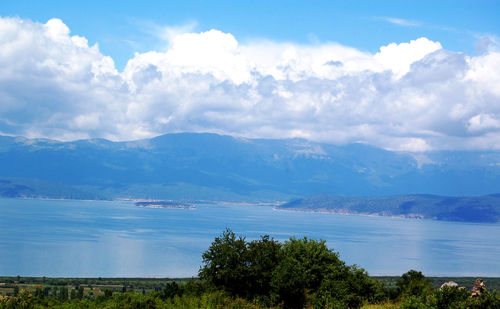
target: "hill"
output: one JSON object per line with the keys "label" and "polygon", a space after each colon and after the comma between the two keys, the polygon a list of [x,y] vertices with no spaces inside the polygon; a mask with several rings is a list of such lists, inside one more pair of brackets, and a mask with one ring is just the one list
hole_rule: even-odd
{"label": "hill", "polygon": [[289,203],[281,205],[279,209],[306,211],[372,215],[441,220],[448,221],[494,223],[500,221],[500,195],[490,195],[474,197],[446,197],[431,195],[408,195],[377,197],[346,197],[322,195],[307,198],[295,200]]}

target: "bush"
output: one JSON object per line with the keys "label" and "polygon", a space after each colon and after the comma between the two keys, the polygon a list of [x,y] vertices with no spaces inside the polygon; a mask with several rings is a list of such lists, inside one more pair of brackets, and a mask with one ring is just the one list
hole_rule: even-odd
{"label": "bush", "polygon": [[465,308],[465,304],[468,299],[470,295],[466,289],[462,288],[453,287],[445,286],[435,292],[433,296],[433,301],[436,309],[460,308]]}
{"label": "bush", "polygon": [[469,298],[467,304],[467,308],[474,309],[496,309],[500,308],[500,296],[496,291],[492,292],[486,290],[486,291],[481,294],[480,296],[472,298]]}
{"label": "bush", "polygon": [[404,299],[413,296],[425,296],[432,293],[433,291],[431,280],[425,277],[420,271],[411,270],[404,274],[403,273],[401,280],[397,280],[398,292],[400,297]]}
{"label": "bush", "polygon": [[426,305],[426,300],[422,297],[412,296],[408,296],[401,304],[401,309],[427,309],[431,306]]}

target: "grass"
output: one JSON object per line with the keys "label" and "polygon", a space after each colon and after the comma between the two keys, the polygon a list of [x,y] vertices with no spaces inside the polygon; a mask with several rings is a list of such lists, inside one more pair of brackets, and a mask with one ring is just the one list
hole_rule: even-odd
{"label": "grass", "polygon": [[365,305],[360,309],[399,309],[400,307],[400,303],[384,303],[382,304],[369,304]]}

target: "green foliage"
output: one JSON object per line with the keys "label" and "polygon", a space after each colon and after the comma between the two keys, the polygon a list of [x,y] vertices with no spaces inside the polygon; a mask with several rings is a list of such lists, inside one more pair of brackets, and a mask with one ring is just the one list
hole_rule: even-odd
{"label": "green foliage", "polygon": [[216,237],[214,241],[207,250],[202,255],[203,261],[205,265],[200,269],[199,274],[201,279],[209,281],[218,288],[222,288],[231,293],[237,295],[247,290],[247,280],[249,272],[247,262],[247,246],[244,238],[240,237],[238,239],[232,230],[227,229],[220,237]]}
{"label": "green foliage", "polygon": [[367,301],[372,303],[383,302],[387,297],[383,284],[375,279],[369,277],[365,270],[354,266],[343,268],[338,272],[326,277],[316,296],[314,306],[316,308],[359,308]]}
{"label": "green foliage", "polygon": [[467,304],[467,308],[472,309],[496,309],[500,308],[500,295],[495,291],[492,292],[488,291],[484,291],[480,296],[472,298],[469,298],[469,300]]}
{"label": "green foliage", "polygon": [[226,291],[232,295],[250,298],[259,298],[264,302],[268,301],[268,297],[271,286],[271,280],[277,264],[280,259],[281,250],[281,244],[265,235],[260,239],[247,243],[244,238],[236,236],[231,230],[226,229],[220,237],[216,237],[214,241],[208,249],[202,256],[204,264],[199,273],[200,279],[205,280],[213,285]]}
{"label": "green foliage", "polygon": [[11,297],[5,301],[0,302],[0,309],[30,309],[35,308],[35,305],[37,300],[31,292],[32,291],[24,290],[24,289],[19,291],[18,295],[16,296]]}
{"label": "green foliage", "polygon": [[352,294],[358,295],[362,296],[364,300],[366,300],[371,303],[378,303],[382,302],[386,300],[388,295],[384,284],[380,281],[376,279],[370,277],[368,273],[362,268],[359,268],[355,265],[349,267],[349,271],[347,273],[347,277],[348,278],[344,279],[347,283]]}
{"label": "green foliage", "polygon": [[259,307],[243,299],[231,297],[221,291],[205,292],[197,296],[193,296],[188,293],[165,300],[152,293],[146,295],[130,292],[114,294],[108,298],[103,295],[98,297],[79,300],[69,300],[62,301],[57,298],[53,298],[46,300],[37,298],[28,291],[22,290],[17,297],[12,297],[6,300],[0,299],[0,309],[37,309],[45,308],[68,309],[92,309],[96,308],[117,309],[147,309],[166,308],[171,309],[204,308],[218,308],[222,309],[229,308],[254,309]]}
{"label": "green foliage", "polygon": [[284,302],[285,307],[293,307],[300,308],[304,306],[306,298],[306,293],[317,291],[322,284],[326,276],[334,276],[339,274],[345,266],[343,262],[338,258],[338,254],[327,247],[325,241],[318,241],[305,238],[299,239],[291,238],[289,241],[285,242],[282,248],[282,254],[283,258],[274,271],[271,285],[275,294],[273,298]]}
{"label": "green foliage", "polygon": [[[49,295],[51,288],[49,287],[44,287],[43,290],[43,294],[45,297],[49,296]],[[82,295],[83,297],[83,294]],[[81,300],[81,297],[80,298]]]}
{"label": "green foliage", "polygon": [[404,274],[403,273],[401,280],[398,281],[397,284],[399,294],[402,298],[406,298],[412,296],[419,296],[424,295],[424,296],[433,292],[432,284],[430,279],[426,278],[420,271],[411,270]]}
{"label": "green foliage", "polygon": [[167,284],[161,295],[163,299],[168,299],[172,298],[176,296],[181,296],[183,292],[183,291],[176,282],[172,282]]}
{"label": "green foliage", "polygon": [[466,308],[465,304],[471,294],[467,290],[463,288],[459,288],[455,287],[446,286],[436,291],[432,298],[432,302],[434,303],[436,309],[459,308]]}
{"label": "green foliage", "polygon": [[319,289],[315,297],[313,304],[313,308],[346,308],[350,307],[355,308],[359,308],[359,298],[355,295],[350,294],[349,288],[347,283],[341,280],[329,279],[330,280],[325,280]]}
{"label": "green foliage", "polygon": [[285,257],[279,264],[274,271],[271,283],[273,293],[272,297],[275,302],[283,301],[286,308],[287,307],[300,307],[305,301],[306,287],[308,279],[306,274],[306,270],[303,265],[299,263],[292,257]]}
{"label": "green foliage", "polygon": [[61,301],[67,300],[68,298],[68,288],[66,287],[60,287],[59,290],[58,296]]}
{"label": "green foliage", "polygon": [[425,298],[417,296],[411,295],[410,294],[401,304],[401,309],[428,309],[429,307],[426,303]]}
{"label": "green foliage", "polygon": [[243,299],[230,297],[221,291],[215,291],[213,292],[205,293],[197,297],[194,297],[185,295],[181,296],[177,296],[170,300],[166,302],[166,307],[174,309],[181,308],[183,309],[188,308],[224,308],[247,309],[256,309],[260,307],[254,305]]}
{"label": "green foliage", "polygon": [[84,294],[84,290],[83,286],[79,286],[77,290],[77,293],[76,298],[81,300],[82,299]]}
{"label": "green foliage", "polygon": [[248,294],[247,296],[251,298],[259,297],[262,303],[263,302],[269,301],[268,296],[271,289],[271,281],[273,276],[273,272],[281,258],[282,254],[281,249],[281,244],[273,239],[270,239],[267,235],[258,240],[254,240],[248,244],[248,249],[247,262],[249,266],[248,281],[249,285]]}
{"label": "green foliage", "polygon": [[333,308],[340,307],[358,308],[366,301],[376,302],[385,299],[386,295],[383,284],[369,277],[365,271],[354,266],[346,266],[344,262],[339,259],[338,253],[328,248],[325,241],[321,241],[305,238],[298,239],[292,238],[282,244],[264,235],[261,239],[247,243],[244,238],[236,236],[231,230],[226,229],[221,236],[217,237],[203,256],[204,266],[199,270],[200,278],[225,291],[234,296],[244,297],[258,304],[267,306],[279,304],[287,308],[301,308],[308,304],[312,304],[318,308],[329,307]]}

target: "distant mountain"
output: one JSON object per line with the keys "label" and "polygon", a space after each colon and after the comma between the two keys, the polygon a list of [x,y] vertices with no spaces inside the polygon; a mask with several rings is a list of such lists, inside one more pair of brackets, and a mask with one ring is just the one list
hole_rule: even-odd
{"label": "distant mountain", "polygon": [[431,195],[408,195],[377,197],[345,197],[325,195],[321,195],[300,199],[281,205],[279,209],[290,210],[321,212],[326,212],[348,214],[358,214],[427,219],[450,221],[491,223],[500,222],[500,194],[474,197],[447,197]]}
{"label": "distant mountain", "polygon": [[73,199],[88,200],[98,200],[107,199],[102,194],[90,192],[60,183],[56,183],[48,181],[42,181],[35,179],[0,179],[0,197],[12,197],[35,198]]}
{"label": "distant mountain", "polygon": [[500,187],[500,152],[487,151],[479,152],[430,152],[417,154],[393,152],[361,144],[340,146],[317,143],[301,139],[268,140],[264,139],[247,139],[211,134],[182,133],[165,135],[154,138],[128,142],[113,142],[101,139],[82,140],[71,142],[62,142],[45,139],[0,136],[0,185],[0,196],[58,197],[62,196],[108,198],[147,198],[181,200],[216,200],[252,202],[259,201],[284,201],[317,194],[375,196],[420,193],[455,196],[474,195],[483,195],[497,192]]}

